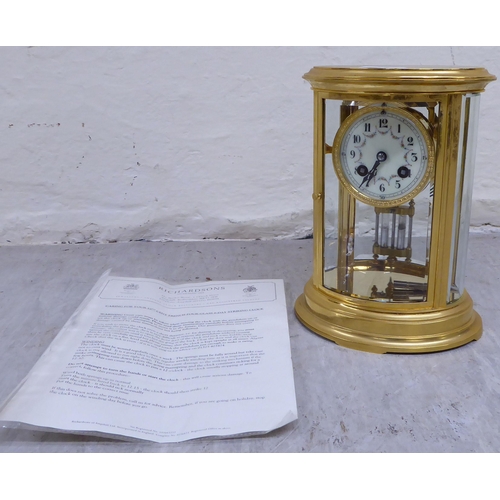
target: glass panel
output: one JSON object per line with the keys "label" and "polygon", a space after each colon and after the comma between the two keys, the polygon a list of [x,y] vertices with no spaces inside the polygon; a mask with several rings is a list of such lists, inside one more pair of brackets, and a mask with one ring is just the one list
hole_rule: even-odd
{"label": "glass panel", "polygon": [[470,94],[463,97],[462,107],[459,149],[454,213],[456,213],[453,230],[453,244],[450,263],[449,303],[458,300],[463,293],[464,289],[465,273],[469,232],[471,209],[473,183],[477,138],[477,125],[479,114],[480,94]]}
{"label": "glass panel", "polygon": [[[427,300],[427,294],[433,191],[433,179],[415,198],[400,206],[388,208],[377,208],[358,201],[343,188],[336,176],[329,147],[327,147],[325,157],[325,227],[324,256],[324,286],[337,292],[368,300],[387,302],[423,302]],[[325,108],[326,121],[325,126],[327,142],[331,147],[340,117],[344,118],[361,107],[362,103],[342,103],[327,101]],[[418,111],[431,119],[435,116],[433,107],[430,114],[425,106]],[[337,117],[336,123],[332,114]]]}
{"label": "glass panel", "polygon": [[381,209],[367,206],[358,202],[355,251],[353,272],[354,276],[352,294],[359,297],[386,302],[421,302],[427,300],[429,237],[428,227],[431,222],[432,205],[431,186],[429,185],[413,200],[406,204],[397,207]]}
{"label": "glass panel", "polygon": [[324,219],[324,233],[325,237],[324,246],[324,260],[325,278],[328,282],[325,286],[332,289],[337,289],[337,272],[329,272],[337,269],[338,249],[338,181],[333,168],[331,149],[336,131],[339,125],[339,103],[331,100],[325,100],[325,153],[324,166],[325,170],[324,175],[325,180]]}

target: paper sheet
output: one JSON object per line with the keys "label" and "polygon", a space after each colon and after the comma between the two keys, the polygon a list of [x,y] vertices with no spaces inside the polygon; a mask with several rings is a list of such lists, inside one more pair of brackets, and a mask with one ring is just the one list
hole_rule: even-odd
{"label": "paper sheet", "polygon": [[25,379],[0,409],[0,422],[7,426],[17,422],[45,429],[75,432],[90,432],[129,437],[165,443],[210,436],[231,436],[248,433],[266,433],[297,419],[297,413],[283,280],[227,281],[177,285],[141,278],[116,277],[105,273]]}

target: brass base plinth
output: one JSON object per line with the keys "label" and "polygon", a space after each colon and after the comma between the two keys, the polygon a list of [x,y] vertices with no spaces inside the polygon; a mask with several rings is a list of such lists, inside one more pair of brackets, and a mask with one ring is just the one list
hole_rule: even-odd
{"label": "brass base plinth", "polygon": [[473,309],[473,301],[465,291],[459,300],[441,310],[419,309],[409,312],[408,308],[403,311],[404,304],[380,304],[364,300],[350,300],[341,295],[329,293],[313,285],[310,280],[306,285],[303,293],[295,302],[295,311],[298,318],[305,326],[314,332],[344,347],[376,353],[420,353],[441,351],[451,349],[479,339],[482,334],[482,319]]}

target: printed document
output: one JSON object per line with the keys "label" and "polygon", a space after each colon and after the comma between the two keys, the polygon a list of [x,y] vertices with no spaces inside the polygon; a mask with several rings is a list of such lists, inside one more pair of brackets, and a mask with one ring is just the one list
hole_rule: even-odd
{"label": "printed document", "polygon": [[24,380],[0,409],[0,425],[34,428],[56,431],[126,437],[165,443],[212,436],[224,437],[253,433],[265,433],[296,420],[297,412],[283,280],[266,280],[209,282],[172,285],[156,280],[113,276],[106,272]]}

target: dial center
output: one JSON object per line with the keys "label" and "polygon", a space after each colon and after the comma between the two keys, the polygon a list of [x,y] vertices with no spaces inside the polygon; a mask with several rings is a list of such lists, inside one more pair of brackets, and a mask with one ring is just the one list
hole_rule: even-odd
{"label": "dial center", "polygon": [[381,151],[379,151],[376,156],[377,160],[381,162],[385,161],[387,158],[387,154],[385,152]]}

